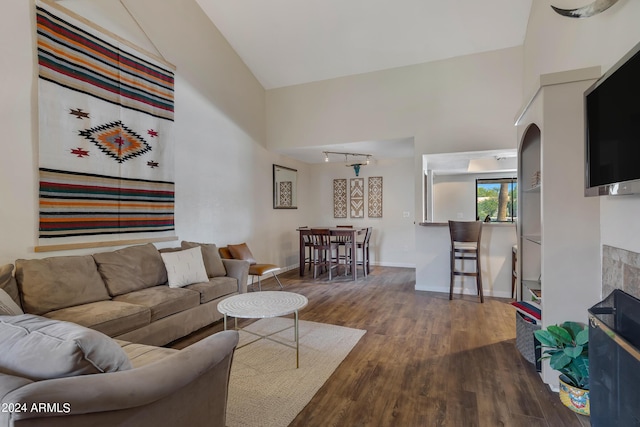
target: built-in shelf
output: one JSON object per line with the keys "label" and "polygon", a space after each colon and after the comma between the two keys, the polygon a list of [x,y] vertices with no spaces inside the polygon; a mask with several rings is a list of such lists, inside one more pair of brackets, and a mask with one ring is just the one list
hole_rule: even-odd
{"label": "built-in shelf", "polygon": [[542,302],[542,296],[541,283],[537,280],[523,280],[522,283],[527,290],[531,297],[534,302]]}
{"label": "built-in shelf", "polygon": [[528,188],[523,191],[526,193],[533,193],[540,192],[541,188],[541,185],[539,184],[532,187]]}
{"label": "built-in shelf", "polygon": [[541,243],[541,236],[539,235],[524,235],[523,237],[527,240],[540,245]]}
{"label": "built-in shelf", "polygon": [[[560,319],[579,319],[585,317],[585,307],[601,293],[601,241],[599,237],[600,203],[584,196],[582,191],[567,191],[568,186],[581,188],[584,175],[584,92],[601,76],[597,68],[571,71],[540,76],[540,88],[530,103],[526,104],[517,119],[518,149],[518,181],[520,185],[518,204],[518,233],[519,243],[518,262],[521,299],[538,307],[542,318],[541,326],[546,327],[544,320],[554,322]],[[542,364],[543,381],[558,386],[558,375],[545,360]],[[572,256],[576,247],[580,247],[580,256]],[[571,301],[562,301],[567,295],[572,295]],[[559,175],[563,177],[562,183],[556,182]],[[551,240],[546,236],[562,236]]]}

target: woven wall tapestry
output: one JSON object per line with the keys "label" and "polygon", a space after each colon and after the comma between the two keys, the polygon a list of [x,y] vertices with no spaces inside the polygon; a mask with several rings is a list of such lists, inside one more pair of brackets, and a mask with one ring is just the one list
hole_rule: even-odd
{"label": "woven wall tapestry", "polygon": [[162,232],[174,230],[174,198],[172,129],[174,113],[174,67],[89,23],[66,9],[46,1],[38,0],[36,4],[37,36],[39,76],[38,83],[39,109],[39,238],[142,232]]}
{"label": "woven wall tapestry", "polygon": [[350,178],[350,218],[364,218],[364,178]]}
{"label": "woven wall tapestry", "polygon": [[347,218],[347,179],[333,179],[333,191],[334,213],[334,218]]}
{"label": "woven wall tapestry", "polygon": [[383,177],[368,177],[368,216],[371,218],[382,218],[383,196]]}

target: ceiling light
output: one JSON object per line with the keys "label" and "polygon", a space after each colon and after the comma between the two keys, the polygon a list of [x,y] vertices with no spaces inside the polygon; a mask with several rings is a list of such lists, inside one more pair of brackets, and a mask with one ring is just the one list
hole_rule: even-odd
{"label": "ceiling light", "polygon": [[[326,151],[322,151],[325,156],[325,162],[329,162],[329,154],[338,155],[344,155],[345,161],[347,164],[349,161],[349,156],[354,157],[357,162],[356,163],[345,165],[348,167],[353,167],[357,177],[359,175],[360,167],[365,165],[369,165],[370,163],[371,154],[361,153],[340,152]],[[357,158],[365,158],[365,162],[359,162]]]}

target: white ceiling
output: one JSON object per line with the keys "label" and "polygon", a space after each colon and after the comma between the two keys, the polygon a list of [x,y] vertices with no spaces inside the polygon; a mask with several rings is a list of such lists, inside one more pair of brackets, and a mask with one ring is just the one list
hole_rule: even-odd
{"label": "white ceiling", "polygon": [[[266,90],[356,74],[422,63],[470,54],[523,45],[532,0],[238,0],[196,0]],[[413,138],[390,141],[367,141],[320,147],[295,148],[278,152],[308,163],[324,162],[323,150],[373,154],[373,159],[405,157],[413,157]]]}
{"label": "white ceiling", "polygon": [[464,55],[516,46],[523,44],[532,0],[196,0],[260,82],[265,89],[269,89],[443,59]]}

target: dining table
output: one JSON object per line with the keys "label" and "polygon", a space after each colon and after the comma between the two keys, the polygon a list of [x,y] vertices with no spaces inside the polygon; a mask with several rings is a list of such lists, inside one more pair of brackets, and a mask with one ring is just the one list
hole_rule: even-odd
{"label": "dining table", "polygon": [[[350,250],[354,257],[356,256],[356,239],[358,235],[366,232],[367,228],[365,227],[343,227],[321,226],[316,226],[312,227],[301,227],[296,230],[299,231],[299,266],[300,264],[299,272],[300,276],[304,276],[305,266],[305,246],[304,235],[314,229],[328,229],[332,238],[339,239],[344,242],[346,251]],[[357,263],[355,259],[351,263],[350,267],[352,280],[357,280]]]}

